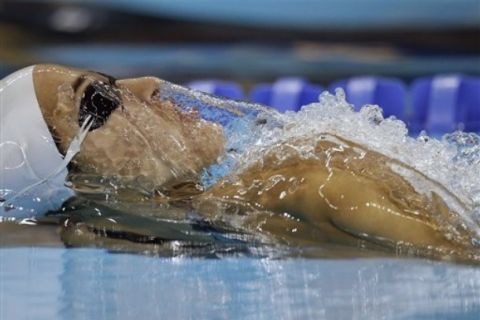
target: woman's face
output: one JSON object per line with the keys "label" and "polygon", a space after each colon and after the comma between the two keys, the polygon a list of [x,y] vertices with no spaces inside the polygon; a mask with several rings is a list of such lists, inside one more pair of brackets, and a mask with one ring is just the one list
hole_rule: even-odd
{"label": "woman's face", "polygon": [[224,138],[221,126],[203,120],[194,112],[185,112],[169,101],[160,101],[158,96],[160,80],[152,77],[116,80],[110,77],[99,73],[53,65],[36,65],[33,76],[36,93],[44,118],[58,142],[59,147],[64,154],[71,141],[88,115],[93,116],[94,122],[82,146],[81,152],[76,156],[73,162],[81,171],[106,176],[117,176],[128,180],[141,177],[156,187],[196,177],[201,169],[213,163],[223,152]]}

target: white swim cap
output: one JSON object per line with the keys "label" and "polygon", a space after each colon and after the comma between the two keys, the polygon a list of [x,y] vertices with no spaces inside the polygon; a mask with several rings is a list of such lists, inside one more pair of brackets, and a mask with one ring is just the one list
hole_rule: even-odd
{"label": "white swim cap", "polygon": [[[33,79],[33,66],[17,71],[0,81],[0,221],[29,218],[41,215],[52,210],[58,210],[64,201],[73,195],[73,191],[65,186],[67,171],[65,166],[58,175],[49,176],[62,165],[63,159],[55,144],[51,133],[44,119],[35,93]],[[43,183],[37,184],[44,179],[48,179]]]}

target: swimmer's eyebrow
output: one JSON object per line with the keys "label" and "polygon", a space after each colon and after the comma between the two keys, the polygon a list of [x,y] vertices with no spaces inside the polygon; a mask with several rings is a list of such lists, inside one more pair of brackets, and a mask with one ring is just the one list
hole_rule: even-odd
{"label": "swimmer's eyebrow", "polygon": [[107,79],[108,79],[109,84],[114,85],[115,85],[115,84],[117,80],[117,79],[109,75],[99,72],[92,71],[94,72],[92,73],[96,73],[96,74],[101,76]]}
{"label": "swimmer's eyebrow", "polygon": [[92,71],[88,71],[88,73],[81,74],[72,84],[72,88],[76,94],[77,91],[86,80],[88,80],[88,75],[95,74],[103,78],[107,79],[109,84],[114,85],[115,85],[117,79],[109,75],[100,72]]}
{"label": "swimmer's eyebrow", "polygon": [[75,93],[76,93],[80,86],[87,80],[85,76],[85,75],[81,74],[72,84],[73,85],[71,85]]}

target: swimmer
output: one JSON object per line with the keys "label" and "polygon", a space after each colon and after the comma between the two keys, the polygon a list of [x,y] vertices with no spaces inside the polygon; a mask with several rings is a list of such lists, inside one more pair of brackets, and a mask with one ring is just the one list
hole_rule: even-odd
{"label": "swimmer", "polygon": [[[465,210],[465,205],[442,186],[409,166],[341,137],[326,133],[320,136],[305,137],[272,145],[262,158],[237,172],[233,172],[208,189],[194,188],[184,196],[199,215],[208,220],[233,221],[248,232],[259,233],[281,242],[294,245],[328,241],[357,246],[360,240],[395,248],[400,245],[421,250],[433,248],[446,252],[479,250],[472,245],[473,234],[467,229],[457,225],[458,210]],[[46,152],[58,153],[51,166],[58,165],[58,154],[65,155],[71,143],[90,115],[92,120],[80,151],[72,161],[69,171],[116,178],[128,182],[140,179],[155,192],[160,201],[169,201],[169,191],[191,181],[198,182],[202,170],[215,163],[224,152],[226,139],[221,125],[203,119],[194,111],[186,111],[171,101],[160,100],[159,93],[160,79],[149,77],[118,80],[100,73],[54,65],[37,65],[30,69],[33,89],[36,103],[41,113],[35,120],[43,119],[46,129],[41,134],[56,150],[34,150],[44,157]],[[292,146],[311,145],[314,140],[314,157],[304,159]],[[17,132],[15,136],[0,141],[4,145],[22,134]],[[7,117],[2,110],[2,131]],[[15,189],[15,186],[1,185],[0,189]],[[446,226],[455,224],[454,235]],[[417,185],[417,181],[429,190],[423,191]],[[454,209],[447,205],[447,200],[455,205]],[[57,203],[65,200],[66,192]],[[14,107],[1,105],[2,109],[8,108]],[[32,92],[21,92],[28,96]]]}

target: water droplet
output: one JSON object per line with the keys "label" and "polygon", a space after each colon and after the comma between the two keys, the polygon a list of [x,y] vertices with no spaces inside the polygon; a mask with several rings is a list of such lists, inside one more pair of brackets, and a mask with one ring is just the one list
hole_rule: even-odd
{"label": "water droplet", "polygon": [[15,206],[12,204],[7,204],[6,206],[5,204],[5,208],[4,206],[6,212],[8,212],[15,209]]}

